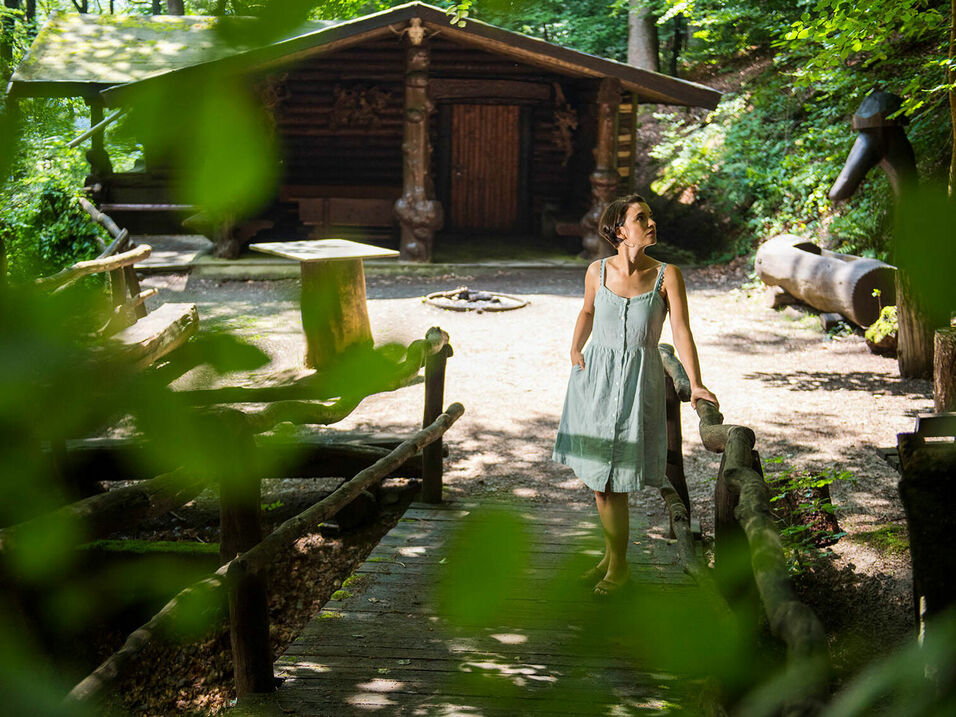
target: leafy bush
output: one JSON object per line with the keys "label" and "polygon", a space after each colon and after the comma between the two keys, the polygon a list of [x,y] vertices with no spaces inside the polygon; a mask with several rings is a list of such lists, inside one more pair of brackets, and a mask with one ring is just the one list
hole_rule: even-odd
{"label": "leafy bush", "polygon": [[13,177],[0,192],[4,212],[0,216],[0,238],[6,247],[9,277],[15,281],[23,281],[39,276],[50,274],[77,261],[93,258],[98,252],[97,237],[106,238],[105,232],[92,221],[79,205],[78,200],[87,166],[80,150],[66,148],[62,138],[37,138],[18,159]]}
{"label": "leafy bush", "polygon": [[[856,481],[852,473],[831,468],[821,472],[810,472],[787,466],[780,471],[767,474],[766,479],[771,491],[771,504],[774,517],[778,524],[790,572],[794,574],[802,573],[821,561],[833,556],[829,547],[846,534],[839,529],[836,519],[837,509],[831,502],[829,487],[834,481],[843,480]],[[775,457],[764,460],[764,464],[783,464],[784,458]]]}

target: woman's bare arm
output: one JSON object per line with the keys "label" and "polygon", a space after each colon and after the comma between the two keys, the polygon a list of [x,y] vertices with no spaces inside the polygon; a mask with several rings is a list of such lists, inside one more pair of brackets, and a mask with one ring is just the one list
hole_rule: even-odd
{"label": "woman's bare arm", "polygon": [[572,365],[578,365],[582,370],[585,366],[582,352],[583,348],[592,331],[594,314],[594,301],[600,278],[600,261],[596,261],[589,266],[585,277],[585,290],[584,303],[575,324],[570,353]]}
{"label": "woman's bare arm", "polygon": [[717,398],[702,384],[698,353],[689,322],[689,313],[685,285],[681,271],[677,266],[669,265],[664,275],[663,284],[670,311],[670,324],[676,349],[690,381],[692,407],[696,407],[697,399],[702,398],[718,405]]}

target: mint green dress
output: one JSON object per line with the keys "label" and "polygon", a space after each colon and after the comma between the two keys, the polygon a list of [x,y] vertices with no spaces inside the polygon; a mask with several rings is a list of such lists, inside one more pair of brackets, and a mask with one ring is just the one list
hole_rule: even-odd
{"label": "mint green dress", "polygon": [[602,258],[600,270],[600,287],[595,295],[592,334],[583,352],[585,368],[573,365],[552,457],[554,461],[567,465],[591,490],[604,491],[609,482],[612,492],[636,491],[646,486],[662,486],[665,480],[666,443],[665,376],[658,345],[667,309],[660,292],[665,264],[660,267],[654,289],[636,297],[625,298],[611,292],[605,285],[605,262]]}

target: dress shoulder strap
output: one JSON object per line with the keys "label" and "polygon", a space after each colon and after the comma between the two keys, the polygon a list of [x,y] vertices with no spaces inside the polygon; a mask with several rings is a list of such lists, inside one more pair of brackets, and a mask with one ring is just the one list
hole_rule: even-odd
{"label": "dress shoulder strap", "polygon": [[664,271],[667,265],[666,263],[662,263],[661,267],[660,267],[657,279],[654,290],[659,292],[663,281]]}
{"label": "dress shoulder strap", "polygon": [[605,283],[605,264],[606,258],[602,258],[600,264],[600,285],[603,287]]}

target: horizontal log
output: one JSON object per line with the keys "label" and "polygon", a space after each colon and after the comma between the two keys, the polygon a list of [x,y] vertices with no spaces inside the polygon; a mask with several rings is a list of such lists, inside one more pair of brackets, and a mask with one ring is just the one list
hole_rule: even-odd
{"label": "horizontal log", "polygon": [[102,538],[114,532],[131,527],[144,520],[164,514],[181,506],[199,494],[207,484],[206,480],[184,475],[179,469],[132,486],[124,487],[78,501],[35,519],[0,530],[0,555],[16,547],[22,536],[30,536],[52,524],[59,524],[68,529],[68,533],[76,536],[78,543]]}
{"label": "horizontal log", "polygon": [[151,246],[142,244],[133,249],[110,257],[78,262],[48,277],[42,277],[35,280],[35,285],[39,288],[46,290],[57,290],[87,275],[119,269],[126,266],[130,266],[148,257],[151,252]]}
{"label": "horizontal log", "polygon": [[184,603],[194,596],[202,594],[208,599],[222,594],[228,585],[237,583],[243,576],[262,571],[272,563],[278,551],[314,529],[319,523],[328,518],[370,486],[427,445],[442,436],[464,412],[462,404],[454,403],[429,426],[416,433],[383,458],[345,483],[331,495],[298,515],[286,521],[256,546],[225,564],[211,576],[196,583],[177,594],[153,618],[129,635],[123,646],[74,687],[64,699],[64,705],[75,705],[91,701],[127,670],[135,657],[153,638],[176,619]]}
{"label": "horizontal log", "polygon": [[[283,478],[319,478],[352,476],[386,455],[394,445],[387,448],[382,445],[334,442],[310,436],[288,440],[267,439],[259,435],[257,442],[257,452],[263,465],[277,467]],[[110,481],[150,479],[145,473],[153,455],[144,440],[136,438],[112,439],[90,439],[68,442],[64,464],[60,468],[67,483],[83,480]],[[421,478],[421,456],[415,456],[386,477]],[[169,465],[161,468],[172,470],[177,466]]]}
{"label": "horizontal log", "polygon": [[[217,389],[182,391],[177,394],[188,404],[193,406],[241,403],[290,402],[298,400],[325,400],[341,396],[341,386],[332,382],[326,373],[316,372],[290,384],[282,386],[257,388],[232,387]],[[418,339],[410,344],[402,361],[396,365],[395,374],[374,387],[376,392],[391,390],[404,384],[418,373],[426,358],[439,352],[448,344],[449,338],[447,333],[439,329],[430,328],[423,339]],[[339,415],[344,407],[324,414],[323,409],[328,411],[329,407],[316,408],[316,416],[326,415],[330,416]],[[283,409],[291,412],[296,409],[290,407]],[[318,423],[327,423],[324,419]]]}
{"label": "horizontal log", "polygon": [[[894,267],[877,260],[832,252],[821,248],[806,239],[794,235],[784,234],[770,239],[758,248],[755,260],[755,269],[766,284],[781,287],[792,295],[823,313],[838,313],[860,326],[868,326],[879,318],[881,305],[895,304]],[[872,296],[875,289],[880,291],[880,297]]]}

